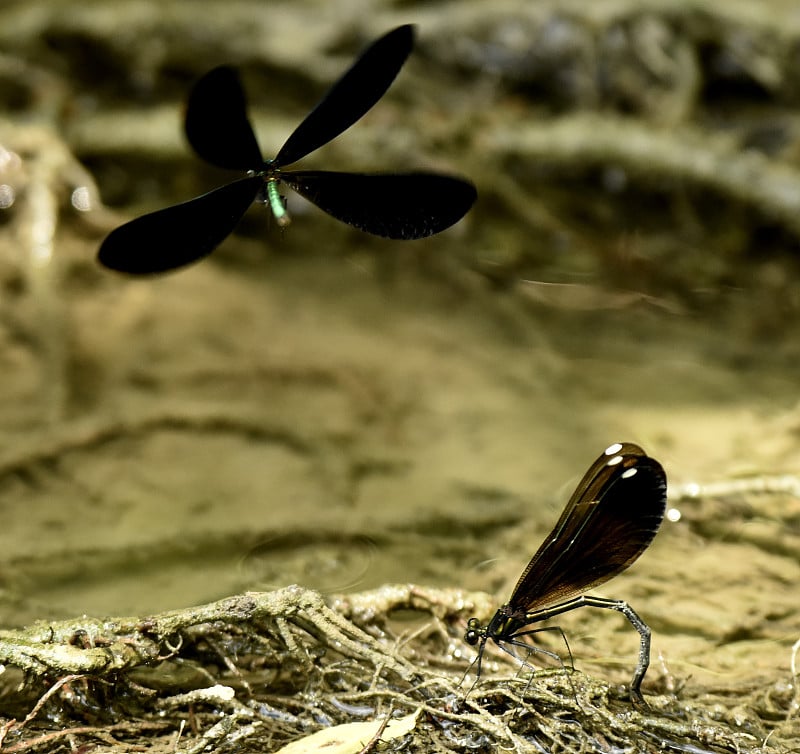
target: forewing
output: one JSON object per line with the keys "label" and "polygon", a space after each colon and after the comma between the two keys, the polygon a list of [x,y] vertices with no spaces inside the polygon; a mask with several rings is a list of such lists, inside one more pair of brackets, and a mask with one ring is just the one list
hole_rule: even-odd
{"label": "forewing", "polygon": [[[610,473],[620,464],[627,467],[637,459],[648,456],[640,446],[633,443],[615,443],[606,448],[603,452],[593,463],[577,485],[554,528],[550,538],[555,534],[576,521],[573,510],[581,501],[596,499],[600,493],[610,477]],[[570,533],[568,528],[561,537],[568,537]],[[544,548],[548,544],[546,540],[540,549]]]}
{"label": "forewing", "polygon": [[515,614],[530,612],[571,598],[607,581],[631,565],[649,545],[659,528],[666,508],[666,475],[661,465],[633,443],[613,445],[598,458],[578,485],[554,529],[533,557],[517,583],[509,603]]}
{"label": "forewing", "polygon": [[374,42],[328,91],[324,97],[294,131],[273,160],[275,167],[289,165],[332,140],[361,118],[382,97],[397,75],[412,49],[414,36],[413,25],[403,25],[389,32]]}
{"label": "forewing", "polygon": [[253,177],[240,180],[183,203],[154,212],[135,219],[112,231],[103,242],[98,253],[98,260],[106,267],[122,272],[137,275],[165,272],[191,263],[210,253],[230,234],[255,198],[262,182],[261,178]]}
{"label": "forewing", "polygon": [[199,156],[210,163],[222,168],[241,171],[256,170],[262,166],[263,158],[247,114],[246,98],[238,75],[234,69],[227,66],[221,66],[210,71],[197,81],[190,92],[186,108],[185,133],[192,147]]}
{"label": "forewing", "polygon": [[471,183],[452,176],[432,173],[376,174],[360,174],[318,171],[298,171],[281,174],[281,179],[304,197],[332,216],[356,228],[381,237],[402,240],[418,239],[438,233],[457,222],[465,215],[476,199],[476,189]]}

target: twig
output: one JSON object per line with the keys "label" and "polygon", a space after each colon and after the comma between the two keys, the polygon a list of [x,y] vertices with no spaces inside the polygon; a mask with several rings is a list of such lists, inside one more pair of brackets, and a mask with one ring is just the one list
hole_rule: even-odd
{"label": "twig", "polygon": [[392,707],[390,706],[379,727],[373,736],[361,749],[358,754],[367,754],[371,749],[377,745],[386,729],[386,728],[390,721],[393,713]]}

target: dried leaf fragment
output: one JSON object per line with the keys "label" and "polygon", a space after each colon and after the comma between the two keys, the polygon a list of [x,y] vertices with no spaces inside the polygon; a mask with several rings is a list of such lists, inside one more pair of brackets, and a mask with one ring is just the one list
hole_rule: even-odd
{"label": "dried leaf fragment", "polygon": [[[317,754],[321,752],[325,754],[358,754],[375,735],[383,723],[379,719],[375,721],[348,723],[324,729],[301,739],[294,741],[280,749],[276,754]],[[408,734],[414,729],[420,710],[398,719],[389,721],[380,739],[386,741]]]}

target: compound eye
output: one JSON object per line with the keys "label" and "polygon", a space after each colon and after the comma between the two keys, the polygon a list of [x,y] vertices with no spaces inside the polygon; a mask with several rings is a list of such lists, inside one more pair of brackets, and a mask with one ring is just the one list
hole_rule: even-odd
{"label": "compound eye", "polygon": [[467,630],[465,634],[464,639],[468,644],[473,645],[477,644],[481,635],[481,628],[479,620],[473,617],[468,620],[467,626]]}

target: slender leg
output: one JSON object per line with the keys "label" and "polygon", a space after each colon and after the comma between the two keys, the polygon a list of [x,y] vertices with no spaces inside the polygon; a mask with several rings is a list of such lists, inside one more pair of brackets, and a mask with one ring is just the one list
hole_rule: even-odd
{"label": "slender leg", "polygon": [[543,654],[558,662],[562,667],[566,669],[561,656],[556,652],[520,641],[520,637],[525,637],[547,631],[554,631],[559,633],[563,641],[569,657],[569,668],[574,671],[574,659],[568,642],[565,634],[560,626],[546,626],[513,633],[512,639],[507,639],[495,640],[499,647],[519,660],[524,664],[529,664],[503,645],[508,644],[525,649],[530,655],[538,653]]}
{"label": "slender leg", "polygon": [[640,635],[640,645],[638,662],[630,686],[630,692],[631,700],[635,705],[645,707],[647,706],[641,693],[640,687],[649,665],[651,632],[647,625],[628,603],[618,600],[582,595],[566,602],[528,614],[525,622],[536,622],[550,618],[581,607],[588,606],[615,610],[623,614]]}

